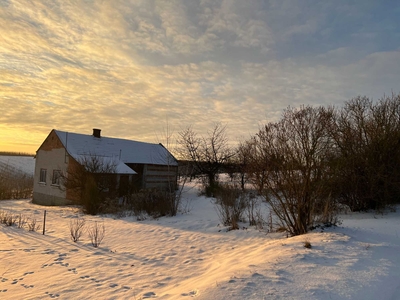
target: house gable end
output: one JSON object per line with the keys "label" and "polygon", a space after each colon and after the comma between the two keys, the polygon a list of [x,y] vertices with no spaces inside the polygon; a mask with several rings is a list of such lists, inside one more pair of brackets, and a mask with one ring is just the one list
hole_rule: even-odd
{"label": "house gable end", "polygon": [[54,149],[57,149],[64,148],[64,146],[60,139],[56,133],[54,129],[53,129],[41,145],[37,151],[37,152],[40,150],[46,151],[50,151]]}

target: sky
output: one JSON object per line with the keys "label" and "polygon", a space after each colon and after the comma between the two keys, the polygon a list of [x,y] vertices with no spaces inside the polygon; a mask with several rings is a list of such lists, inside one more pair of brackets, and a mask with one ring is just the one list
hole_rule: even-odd
{"label": "sky", "polygon": [[399,93],[400,71],[400,1],[344,0],[168,0],[0,0],[0,151],[35,152],[52,129],[88,134],[92,134],[92,128],[100,128],[104,136],[159,143],[167,127],[175,135],[189,126],[201,135],[205,135],[218,123],[226,125],[229,139],[233,144],[256,133],[261,124],[277,120],[287,106],[313,105],[342,105],[347,100],[362,94],[377,100],[385,94]]}

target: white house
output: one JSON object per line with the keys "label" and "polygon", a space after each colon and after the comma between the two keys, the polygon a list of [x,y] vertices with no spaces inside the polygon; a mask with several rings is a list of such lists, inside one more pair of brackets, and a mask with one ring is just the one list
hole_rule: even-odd
{"label": "white house", "polygon": [[48,205],[64,205],[72,203],[76,198],[73,192],[63,187],[60,179],[62,174],[68,174],[68,170],[76,164],[81,164],[88,157],[99,157],[105,161],[112,161],[115,166],[114,174],[118,177],[116,181],[122,188],[122,183],[134,183],[138,189],[161,188],[175,187],[177,180],[178,162],[168,150],[162,145],[115,138],[101,137],[101,129],[93,129],[93,135],[87,135],[61,131],[53,129],[36,152],[33,195],[33,203]]}

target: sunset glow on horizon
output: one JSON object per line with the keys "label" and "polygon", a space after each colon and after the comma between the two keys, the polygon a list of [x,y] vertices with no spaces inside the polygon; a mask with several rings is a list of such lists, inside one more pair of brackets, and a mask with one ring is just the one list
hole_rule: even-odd
{"label": "sunset glow on horizon", "polygon": [[93,1],[89,0],[46,0],[42,1],[0,0],[0,151],[35,152],[52,129],[88,134],[95,128],[101,128],[104,136],[151,142],[156,142],[167,125],[176,133],[190,125],[202,135],[217,122],[227,125],[229,138],[234,142],[254,134],[262,123],[276,120],[287,106],[314,105],[341,105],[345,101],[362,94],[377,100],[385,94],[399,93],[400,71],[400,3],[387,1],[339,1],[189,0],[166,1],[146,0]]}

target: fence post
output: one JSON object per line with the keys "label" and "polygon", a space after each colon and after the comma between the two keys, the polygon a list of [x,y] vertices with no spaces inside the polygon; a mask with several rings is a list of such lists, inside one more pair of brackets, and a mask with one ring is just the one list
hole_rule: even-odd
{"label": "fence post", "polygon": [[46,210],[44,210],[44,214],[43,229],[43,235],[45,235],[45,230],[46,216]]}

